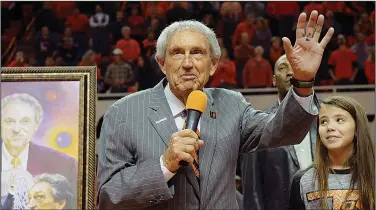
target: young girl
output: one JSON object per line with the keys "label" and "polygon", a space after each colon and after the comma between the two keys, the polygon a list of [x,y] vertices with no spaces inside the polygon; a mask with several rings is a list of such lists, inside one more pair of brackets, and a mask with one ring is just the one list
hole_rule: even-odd
{"label": "young girl", "polygon": [[290,201],[289,208],[294,210],[309,209],[356,209],[369,210],[374,209],[375,202],[374,198],[375,182],[375,159],[373,142],[370,135],[370,131],[366,114],[362,106],[356,101],[347,97],[333,96],[323,101],[319,114],[318,125],[318,138],[316,142],[316,153],[313,166],[305,170],[298,172],[294,177],[291,186]]}

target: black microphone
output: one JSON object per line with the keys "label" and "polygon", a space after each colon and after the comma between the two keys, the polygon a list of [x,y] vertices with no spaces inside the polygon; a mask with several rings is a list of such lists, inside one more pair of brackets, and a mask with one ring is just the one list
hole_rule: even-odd
{"label": "black microphone", "polygon": [[[207,103],[207,97],[205,93],[201,91],[197,90],[195,90],[190,93],[188,97],[186,106],[187,114],[186,124],[185,129],[190,129],[194,131],[195,132],[197,132],[198,123],[202,113],[205,111]],[[188,162],[182,160],[182,161],[179,162],[179,165],[186,166],[188,165]]]}

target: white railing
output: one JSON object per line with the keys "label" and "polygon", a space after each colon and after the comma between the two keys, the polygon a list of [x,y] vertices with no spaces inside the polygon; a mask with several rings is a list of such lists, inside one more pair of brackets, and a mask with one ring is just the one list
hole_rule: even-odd
{"label": "white railing", "polygon": [[[375,89],[375,85],[372,85],[368,84],[366,85],[350,85],[330,86],[316,86],[313,88],[319,92],[323,91],[335,93],[337,92],[341,92],[341,90],[350,90],[350,89],[355,92],[359,90],[364,91],[364,89],[369,89],[369,91],[374,91]],[[247,94],[258,93],[258,94],[263,93],[267,94],[272,93],[277,93],[277,89],[274,87],[270,87],[266,88],[258,88],[238,89],[232,89],[235,91],[240,92],[247,95]],[[129,94],[130,93],[112,93],[106,92],[108,93],[99,93],[96,95],[102,99],[100,100],[106,100],[107,97],[112,99],[118,97],[122,97]]]}

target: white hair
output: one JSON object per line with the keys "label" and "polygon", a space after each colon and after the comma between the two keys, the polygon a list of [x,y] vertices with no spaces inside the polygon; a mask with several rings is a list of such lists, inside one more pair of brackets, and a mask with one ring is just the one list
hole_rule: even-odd
{"label": "white hair", "polygon": [[66,200],[66,204],[64,209],[69,209],[76,208],[75,203],[76,203],[75,198],[75,193],[71,185],[67,179],[67,178],[60,174],[51,174],[43,173],[35,178],[35,183],[44,182],[50,184],[52,192],[52,195],[56,202],[57,201],[62,201]]}
{"label": "white hair", "polygon": [[178,21],[173,23],[168,26],[163,30],[158,38],[156,48],[156,57],[163,59],[165,58],[165,56],[169,39],[173,36],[176,32],[184,30],[194,30],[199,32],[203,34],[208,41],[209,44],[211,49],[211,56],[215,58],[220,58],[221,54],[221,51],[215,32],[204,24],[198,21],[194,20],[186,20],[182,21]]}
{"label": "white hair", "polygon": [[10,103],[18,100],[31,106],[32,108],[35,112],[35,120],[38,125],[41,123],[43,116],[43,110],[41,105],[37,99],[30,95],[25,93],[16,93],[5,97],[1,99],[1,110],[3,110],[5,106],[6,106]]}

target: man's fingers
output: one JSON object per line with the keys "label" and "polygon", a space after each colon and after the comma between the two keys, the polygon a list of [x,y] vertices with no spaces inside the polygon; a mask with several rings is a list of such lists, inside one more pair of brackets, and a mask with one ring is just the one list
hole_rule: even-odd
{"label": "man's fingers", "polygon": [[182,160],[185,161],[190,162],[188,163],[193,163],[193,159],[194,160],[192,156],[188,153],[184,152],[182,152],[182,151],[178,153],[177,156],[178,162]]}
{"label": "man's fingers", "polygon": [[311,38],[313,37],[315,29],[316,21],[317,23],[318,12],[315,10],[313,10],[310,15],[309,21],[306,29],[305,36]]}
{"label": "man's fingers", "polygon": [[305,36],[305,29],[306,17],[306,13],[301,13],[299,16],[297,25],[296,30],[296,39],[297,39],[301,38]]}
{"label": "man's fingers", "polygon": [[283,37],[282,39],[283,43],[283,46],[286,53],[287,57],[290,57],[293,51],[293,46],[292,48],[291,42],[287,37]]}
{"label": "man's fingers", "polygon": [[334,29],[335,28],[331,27],[326,34],[320,43],[320,45],[324,50],[325,48],[329,42],[334,33]]}
{"label": "man's fingers", "polygon": [[184,145],[183,150],[183,151],[187,153],[191,153],[196,151],[194,146],[192,145]]}
{"label": "man's fingers", "polygon": [[315,28],[316,28],[313,36],[313,40],[317,41],[318,42],[322,29],[324,22],[324,17],[323,15],[319,15],[318,20],[317,18],[317,23]]}
{"label": "man's fingers", "polygon": [[204,141],[202,140],[198,140],[197,142],[199,146],[200,149],[204,144]]}
{"label": "man's fingers", "polygon": [[184,130],[177,132],[177,135],[181,137],[190,137],[195,139],[199,139],[198,138],[197,132],[196,134],[193,130],[189,129],[184,129]]}

